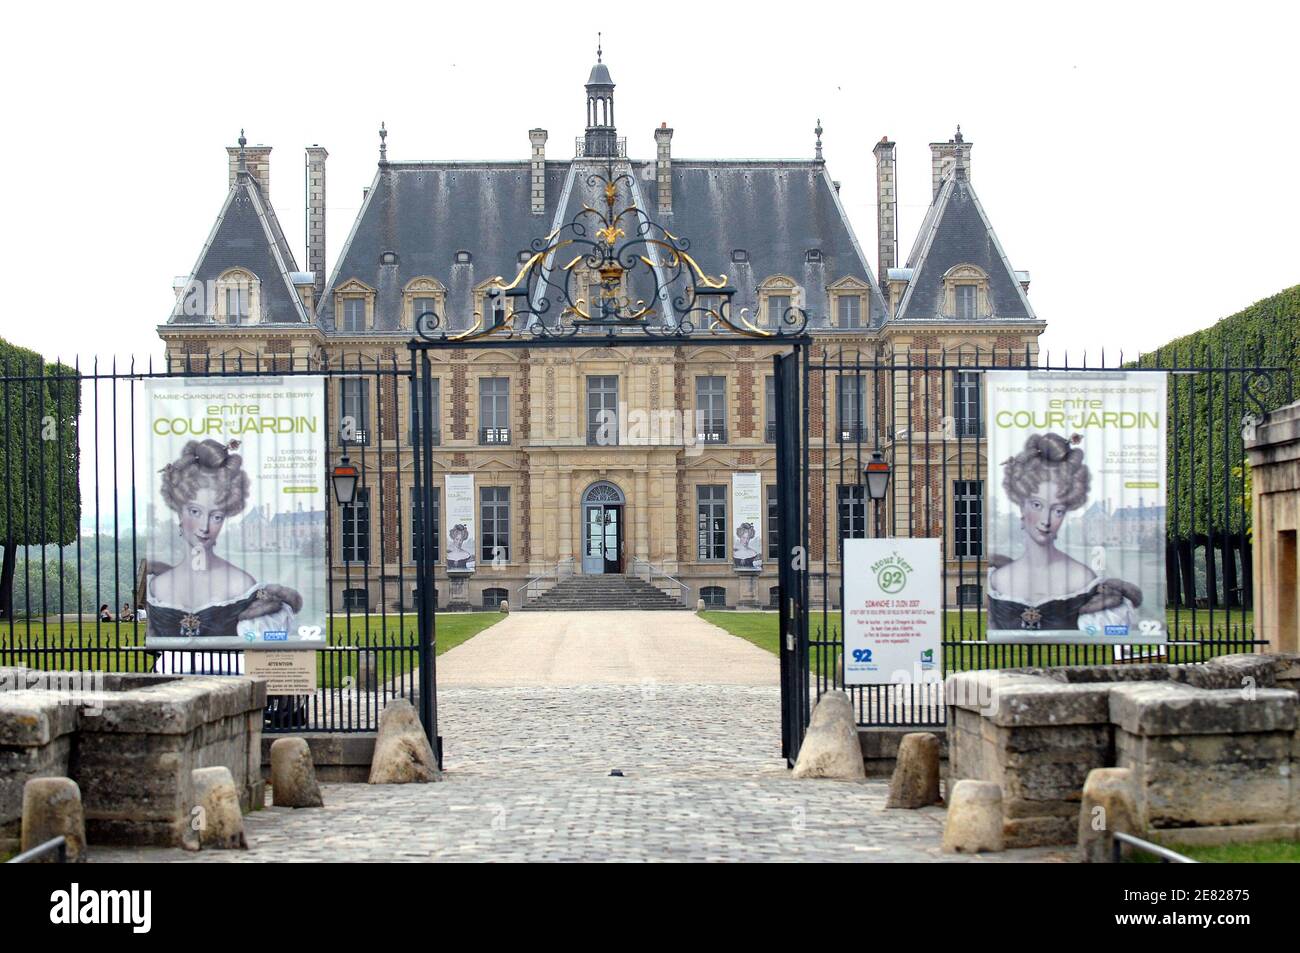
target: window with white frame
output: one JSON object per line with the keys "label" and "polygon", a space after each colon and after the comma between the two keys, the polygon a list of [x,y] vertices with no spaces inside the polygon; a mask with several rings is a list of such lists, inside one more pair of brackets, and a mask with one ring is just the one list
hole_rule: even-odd
{"label": "window with white frame", "polygon": [[956,307],[956,317],[960,319],[974,319],[977,315],[978,287],[972,284],[959,284],[954,287]]}
{"label": "window with white frame", "polygon": [[342,311],[340,318],[339,330],[347,332],[357,332],[364,331],[366,326],[366,301],[364,297],[354,296],[342,298]]}
{"label": "window with white frame", "polygon": [[956,480],[953,485],[953,532],[954,554],[957,558],[980,558],[983,554],[983,528],[982,524],[983,502],[983,480]]}
{"label": "window with white frame", "polygon": [[977,437],[981,434],[982,424],[981,373],[974,371],[956,371],[954,375],[953,410],[954,427],[958,437]]}
{"label": "window with white frame", "polygon": [[370,558],[370,522],[369,489],[365,487],[357,487],[354,492],[354,499],[352,503],[341,507],[342,559],[344,563],[368,563]]}
{"label": "window with white frame", "polygon": [[510,444],[509,397],[509,378],[481,378],[479,382],[479,410],[480,422],[479,443],[484,445]]}
{"label": "window with white frame", "polygon": [[356,445],[368,445],[369,391],[369,380],[364,378],[340,378],[340,413],[339,440],[341,444]]}
{"label": "window with white frame", "polygon": [[727,489],[725,485],[699,485],[697,489],[697,507],[698,559],[703,560],[721,560],[726,558],[726,495]]}
{"label": "window with white frame", "polygon": [[776,327],[782,323],[791,304],[791,295],[784,293],[780,294],[774,293],[767,296],[767,322],[769,326]]}
{"label": "window with white frame", "polygon": [[[422,391],[421,381],[415,380],[410,384],[408,442],[415,445],[417,433],[421,433]],[[436,446],[441,444],[440,417],[440,378],[429,378],[429,393],[430,407],[429,420],[432,444]]]}
{"label": "window with white frame", "polygon": [[776,439],[777,418],[775,378],[772,374],[765,377],[765,423],[764,436],[765,442],[774,443]]}
{"label": "window with white frame", "polygon": [[837,297],[838,326],[842,328],[862,328],[862,297],[855,294],[842,294]]}
{"label": "window with white frame", "polygon": [[225,307],[227,319],[227,323],[235,325],[248,324],[250,316],[250,290],[247,284],[240,282],[233,285],[228,285],[225,290]]}
{"label": "window with white frame", "polygon": [[725,443],[727,415],[726,408],[726,378],[722,376],[701,376],[696,378],[696,419],[697,442],[710,444]]}
{"label": "window with white frame", "polygon": [[481,561],[493,564],[510,561],[510,487],[482,487],[480,491],[481,545]]}
{"label": "window with white frame", "polygon": [[843,443],[859,443],[866,439],[864,416],[863,377],[857,374],[842,373],[836,379],[837,429],[837,441]]}
{"label": "window with white frame", "polygon": [[847,539],[866,538],[866,500],[865,487],[861,484],[839,484],[837,488],[837,519],[839,550],[842,558],[842,540]]}

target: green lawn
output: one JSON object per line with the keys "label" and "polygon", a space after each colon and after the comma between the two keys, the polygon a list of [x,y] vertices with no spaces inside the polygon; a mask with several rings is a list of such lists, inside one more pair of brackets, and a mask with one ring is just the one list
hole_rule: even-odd
{"label": "green lawn", "polygon": [[[962,617],[949,613],[946,641],[975,643],[968,646],[950,645],[945,647],[945,671],[1073,664],[1108,664],[1113,661],[1112,646],[981,644],[986,630],[982,622],[977,626],[974,613],[964,613]],[[1168,614],[1171,635],[1175,641],[1188,641],[1194,638],[1230,638],[1235,641],[1220,646],[1194,645],[1170,645],[1162,661],[1181,662],[1199,661],[1214,655],[1259,650],[1259,646],[1243,644],[1251,639],[1252,614],[1247,612],[1243,626],[1240,613],[1234,612],[1232,630],[1225,630],[1222,612],[1216,612],[1214,626],[1210,628],[1208,612],[1198,611],[1196,629],[1192,629],[1190,612],[1180,611],[1175,629],[1175,616],[1171,610]],[[778,617],[776,612],[742,612],[707,610],[697,613],[707,621],[774,654],[778,652]],[[820,646],[823,617],[819,611],[809,614],[812,626],[810,668],[813,672],[832,672],[838,646]],[[839,639],[839,611],[826,613],[832,639]],[[823,652],[828,664],[823,668],[819,663]]]}
{"label": "green lawn", "polygon": [[[144,626],[132,623],[48,622],[20,620],[0,626],[0,665],[24,665],[32,668],[118,672],[152,671],[154,656],[144,651]],[[363,646],[374,651],[380,682],[390,680],[414,668],[416,659],[408,647],[417,645],[416,615],[410,612],[400,617],[396,613],[383,617],[376,615],[333,616],[330,621],[328,647],[318,654],[318,679],[322,689],[346,684],[344,680],[355,675],[358,654],[345,648]],[[441,655],[504,618],[499,612],[438,613],[435,624],[436,654]]]}
{"label": "green lawn", "polygon": [[[1194,847],[1170,845],[1171,849],[1201,863],[1300,863],[1300,841],[1262,841],[1254,843],[1231,844],[1216,846],[1200,846]],[[1144,863],[1159,863],[1156,858],[1148,854],[1140,854],[1135,852],[1125,858],[1127,862]]]}

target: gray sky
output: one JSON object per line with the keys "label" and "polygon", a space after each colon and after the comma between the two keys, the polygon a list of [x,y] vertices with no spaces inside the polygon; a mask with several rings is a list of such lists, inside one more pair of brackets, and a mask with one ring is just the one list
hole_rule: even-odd
{"label": "gray sky", "polygon": [[1031,301],[1048,324],[1045,348],[1137,351],[1199,328],[1300,280],[1300,191],[1292,185],[1300,159],[1300,126],[1294,111],[1297,5],[1256,3],[927,4],[582,4],[565,8],[503,3],[379,3],[9,5],[0,66],[8,147],[0,152],[7,226],[2,233],[8,285],[0,335],[50,355],[161,355],[154,326],[169,313],[172,278],[190,270],[226,193],[226,147],[245,126],[250,142],[272,144],[272,199],[303,267],[303,147],[316,142],[328,147],[328,250],[331,268],[375,170],[380,120],[387,122],[391,159],[526,159],[530,126],[550,130],[549,156],[566,159],[584,122],[583,89],[599,28],[615,83],[618,125],[635,157],[654,157],[653,129],[663,120],[675,128],[674,155],[691,158],[812,156],[815,120],[822,118],[826,157],[864,248],[875,249],[873,143],[886,134],[898,143],[901,255],[906,255],[929,199],[929,141],[950,138],[958,121],[973,147],[972,180],[1015,268],[1032,271]]}

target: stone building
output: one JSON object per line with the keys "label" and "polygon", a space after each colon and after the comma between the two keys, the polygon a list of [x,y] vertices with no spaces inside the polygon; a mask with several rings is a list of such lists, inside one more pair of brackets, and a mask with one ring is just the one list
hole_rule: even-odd
{"label": "stone building", "polygon": [[[820,123],[813,158],[700,160],[675,157],[668,125],[653,130],[654,158],[633,159],[614,122],[614,82],[599,60],[586,83],[586,130],[569,157],[547,156],[547,130],[529,129],[527,154],[504,161],[390,161],[383,128],[377,169],[344,247],[326,274],[325,221],[326,149],[307,148],[307,270],[300,272],[271,203],[269,146],[229,146],[229,191],[193,272],[176,282],[177,307],[159,331],[173,367],[359,367],[357,378],[331,383],[331,415],[356,421],[347,450],[367,475],[363,500],[331,522],[335,609],[410,605],[416,582],[411,547],[413,460],[410,393],[396,378],[365,374],[376,366],[404,366],[417,317],[432,311],[447,328],[468,328],[487,310],[493,278],[516,274],[533,238],[546,235],[594,201],[589,173],[609,167],[630,177],[630,200],[690,244],[701,266],[738,289],[732,305],[761,325],[803,308],[816,343],[810,380],[810,570],[838,576],[836,536],[870,533],[860,465],[877,442],[895,466],[887,524],[892,533],[948,536],[947,558],[967,571],[951,574],[950,600],[979,601],[969,561],[981,557],[983,473],[979,374],[906,370],[910,365],[1033,354],[1043,326],[1027,300],[1028,274],[1012,268],[971,185],[971,144],[960,135],[931,145],[932,201],[905,263],[898,265],[895,144],[884,137],[874,148],[877,177],[877,266],[873,272],[822,154]],[[434,434],[438,604],[491,604],[546,572],[623,573],[649,565],[689,586],[691,604],[766,605],[776,584],[772,349],[722,337],[671,349],[643,347],[434,351]],[[473,476],[476,569],[447,576],[446,476]],[[754,531],[761,556],[738,566],[731,547],[749,520],[736,521],[733,474],[759,474],[763,502]],[[636,423],[665,418],[684,421],[670,434],[641,438]],[[865,367],[862,373],[822,373],[822,359]],[[618,414],[617,430],[598,434],[601,411]]]}

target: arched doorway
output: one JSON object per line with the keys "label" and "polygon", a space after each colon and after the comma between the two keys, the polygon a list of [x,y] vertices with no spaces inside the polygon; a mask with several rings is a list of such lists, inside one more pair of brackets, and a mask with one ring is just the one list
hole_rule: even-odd
{"label": "arched doorway", "polygon": [[625,500],[622,491],[615,485],[606,481],[600,481],[590,485],[582,496],[583,528],[582,569],[584,574],[622,573],[623,569],[624,511]]}

